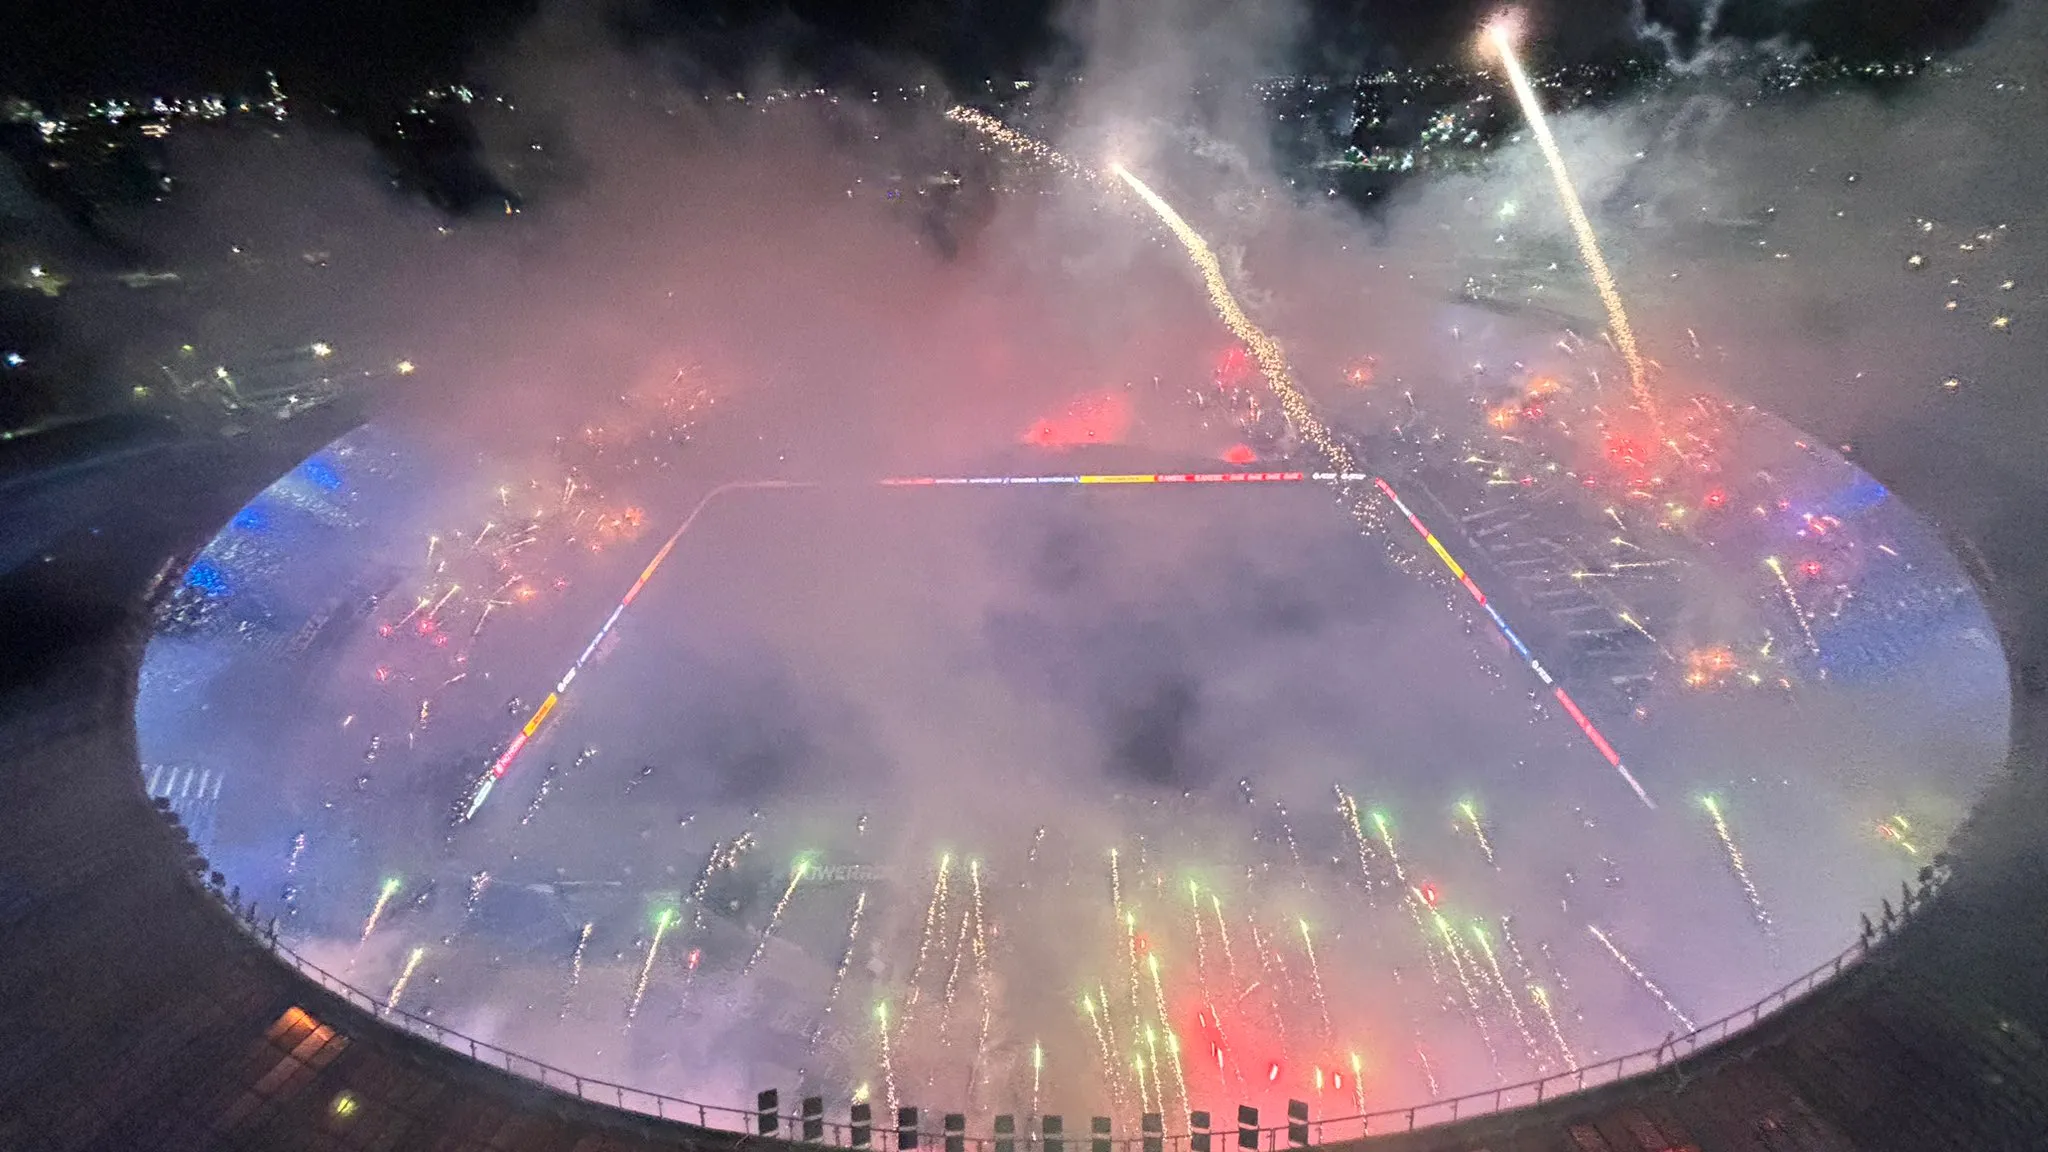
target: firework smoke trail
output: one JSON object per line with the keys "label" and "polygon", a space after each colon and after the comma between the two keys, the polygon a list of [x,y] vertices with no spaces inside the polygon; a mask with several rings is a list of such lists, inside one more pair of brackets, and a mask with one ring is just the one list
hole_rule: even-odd
{"label": "firework smoke trail", "polygon": [[1297,842],[1287,817],[1286,808],[1276,800],[1274,805],[1280,818],[1280,825],[1300,882],[1300,886],[1305,890],[1309,887],[1309,878],[1299,850]]}
{"label": "firework smoke trail", "polygon": [[1748,872],[1743,855],[1735,843],[1715,797],[1708,795],[1701,800],[1710,814],[1717,835],[1751,906],[1753,917],[1766,934],[1772,933],[1773,927],[1770,917]]}
{"label": "firework smoke trail", "polygon": [[891,1034],[887,1002],[883,1001],[877,1004],[876,1012],[881,1061],[884,1077],[886,1107],[885,1118],[892,1124],[897,1114],[898,1102],[897,1084],[893,1064]]}
{"label": "firework smoke trail", "polygon": [[1397,880],[1405,889],[1408,885],[1405,869],[1399,857],[1387,818],[1383,812],[1375,810],[1371,816],[1395,872]]}
{"label": "firework smoke trail", "polygon": [[1599,247],[1594,230],[1580,200],[1536,94],[1512,45],[1512,32],[1506,21],[1496,21],[1487,28],[1487,35],[1502,62],[1512,88],[1548,166],[1581,255],[1607,313],[1612,334],[1626,365],[1635,402],[1656,425],[1659,417],[1648,387],[1647,371],[1614,278]]}
{"label": "firework smoke trail", "polygon": [[676,911],[664,908],[660,915],[628,1007],[627,1015],[628,1027],[635,1018],[645,994],[660,944],[668,929],[677,918]]}
{"label": "firework smoke trail", "polygon": [[1032,1068],[1033,1072],[1031,1105],[1029,1116],[1034,1118],[1038,1116],[1041,1092],[1043,1064],[1044,1063],[1042,1047],[1038,1040],[1034,1039],[1032,1050]]}
{"label": "firework smoke trail", "polygon": [[942,856],[931,896],[924,919],[922,933],[909,981],[903,1025],[907,1028],[920,997],[921,980],[940,914],[947,897],[950,868],[950,852]]}
{"label": "firework smoke trail", "polygon": [[1370,844],[1363,830],[1356,802],[1340,785],[1333,785],[1338,801],[1338,810],[1350,832],[1357,856],[1361,877],[1370,906],[1377,909],[1377,900],[1373,894],[1374,884],[1369,860]]}
{"label": "firework smoke trail", "polygon": [[580,982],[584,956],[595,924],[587,921],[581,930],[577,944],[572,955],[571,978],[565,991],[561,1016],[566,1018],[569,1007],[569,1002]]}
{"label": "firework smoke trail", "polygon": [[365,922],[359,941],[359,951],[371,936],[390,900],[400,890],[401,882],[397,877],[385,880],[371,911]]}
{"label": "firework smoke trail", "polygon": [[1620,612],[1616,616],[1653,643],[1653,644],[1668,661],[1677,663],[1677,658],[1664,644],[1658,637],[1651,633],[1629,612]]}
{"label": "firework smoke trail", "polygon": [[1213,307],[1226,326],[1251,354],[1288,420],[1299,433],[1321,450],[1327,463],[1340,473],[1357,470],[1350,449],[1337,439],[1316,415],[1297,386],[1281,346],[1250,320],[1228,287],[1221,265],[1210,246],[1168,203],[1120,163],[1111,170],[1142,198],[1183,245],[1202,279]]}
{"label": "firework smoke trail", "polygon": [[1334,1041],[1334,1031],[1323,982],[1309,927],[1305,920],[1297,920],[1309,965],[1314,996],[1320,1013],[1323,1030],[1323,1038],[1326,1043]]}
{"label": "firework smoke trail", "polygon": [[1812,655],[1819,656],[1820,649],[1803,607],[1784,572],[1779,558],[1772,556],[1765,558],[1764,562],[1776,579],[1802,633],[1806,645]]}
{"label": "firework smoke trail", "polygon": [[1251,921],[1250,928],[1253,942],[1261,963],[1261,968],[1273,1011],[1276,1035],[1283,1050],[1289,1045],[1284,1014],[1285,1005],[1281,986],[1286,974],[1278,956],[1267,944],[1255,921]]}
{"label": "firework smoke trail", "polygon": [[987,1076],[986,1051],[992,1023],[993,991],[985,929],[984,908],[978,861],[970,861],[970,872],[972,883],[974,928],[972,940],[977,980],[982,1006],[982,1017],[977,1041],[976,1066],[982,1069],[985,1084]]}
{"label": "firework smoke trail", "polygon": [[1362,1116],[1366,1113],[1367,1108],[1363,1084],[1362,1058],[1355,1050],[1348,1056],[1352,1073],[1352,1080],[1354,1100],[1358,1114]]}
{"label": "firework smoke trail", "polygon": [[1082,1004],[1097,1040],[1103,1066],[1104,1078],[1110,1090],[1114,1107],[1120,1111],[1125,1107],[1124,1096],[1118,1064],[1113,1054],[1111,1040],[1105,1028],[1093,997],[1084,993]]}
{"label": "firework smoke trail", "polygon": [[1546,990],[1541,986],[1533,983],[1528,986],[1529,994],[1544,1018],[1553,1040],[1562,1056],[1568,1070],[1576,1072],[1579,1066],[1575,1056],[1563,1035]]}
{"label": "firework smoke trail", "polygon": [[1236,964],[1228,930],[1228,924],[1220,908],[1220,900],[1212,891],[1211,898],[1211,907],[1218,926],[1220,944],[1224,954],[1228,974],[1234,988],[1239,982],[1238,968]]}
{"label": "firework smoke trail", "polygon": [[1489,866],[1497,867],[1492,846],[1474,806],[1470,800],[1462,800],[1458,806],[1473,832],[1485,859]]}
{"label": "firework smoke trail", "polygon": [[1588,929],[1643,988],[1654,996],[1689,1033],[1697,1030],[1693,1021],[1675,1005],[1662,989],[1653,981],[1597,926],[1588,924]]}
{"label": "firework smoke trail", "polygon": [[1197,883],[1191,880],[1189,884],[1192,917],[1197,951],[1198,984],[1204,1008],[1217,1036],[1219,1085],[1228,1092],[1229,1079],[1222,1058],[1222,1051],[1227,1045],[1221,1018],[1216,1008],[1210,982],[1206,946],[1206,930],[1203,924]]}
{"label": "firework smoke trail", "polygon": [[718,869],[724,847],[722,842],[715,842],[707,859],[693,885],[690,896],[693,930],[701,931],[704,926],[708,888],[713,876]]}
{"label": "firework smoke trail", "polygon": [[1153,952],[1147,954],[1147,962],[1155,996],[1155,1006],[1160,1028],[1166,1031],[1168,1050],[1182,1112],[1187,1110],[1189,1102],[1188,1089],[1176,1034],[1170,1024],[1170,1017],[1165,999],[1157,954]]}
{"label": "firework smoke trail", "polygon": [[942,1045],[950,1044],[949,1031],[950,1020],[955,1003],[959,978],[964,956],[969,952],[973,910],[971,905],[962,909],[960,927],[955,943],[950,967],[944,987],[940,1021],[938,1027]]}
{"label": "firework smoke trail", "polygon": [[1445,918],[1432,910],[1431,916],[1440,934],[1446,951],[1450,957],[1456,977],[1462,988],[1471,1011],[1473,1022],[1480,1034],[1496,1078],[1500,1077],[1500,1062],[1497,1050],[1486,1022],[1477,990],[1466,969],[1462,948],[1455,933]]}
{"label": "firework smoke trail", "polygon": [[809,860],[799,860],[793,869],[788,884],[772,910],[770,919],[764,927],[755,949],[742,970],[742,976],[749,975],[763,957],[774,932],[779,924],[795,890],[810,868]]}
{"label": "firework smoke trail", "polygon": [[415,947],[411,952],[388,996],[385,1007],[387,1012],[395,1012],[415,970],[423,957],[425,951],[425,947]]}
{"label": "firework smoke trail", "polygon": [[1146,1063],[1152,1078],[1152,1090],[1153,1110],[1164,1113],[1169,1109],[1163,1081],[1160,1075],[1160,1062],[1158,1053],[1156,1029],[1147,1025],[1144,1029]]}
{"label": "firework smoke trail", "polygon": [[[867,898],[867,890],[863,887],[858,894],[849,924],[846,945],[834,977],[822,1015],[829,1016],[833,1011],[837,997],[842,990],[855,955],[857,942]],[[810,1037],[813,1048],[825,1028],[825,1021],[821,1018]]]}
{"label": "firework smoke trail", "polygon": [[1527,1054],[1540,1070],[1543,1062],[1542,1047],[1528,1025],[1520,1004],[1520,998],[1516,996],[1506,979],[1497,955],[1481,922],[1476,921],[1470,926],[1473,937],[1477,940],[1486,961],[1493,983],[1507,1004],[1513,1022],[1524,1041]]}
{"label": "firework smoke trail", "polygon": [[1138,1028],[1143,1012],[1140,989],[1138,950],[1134,913],[1125,911],[1125,956],[1128,979],[1128,993],[1133,1029]]}
{"label": "firework smoke trail", "polygon": [[1098,173],[1065,155],[1044,142],[1010,127],[1001,120],[966,106],[954,105],[945,114],[947,119],[974,129],[1024,155],[1051,165],[1069,175],[1088,181],[1100,181]]}
{"label": "firework smoke trail", "polygon": [[450,599],[460,592],[461,588],[460,584],[454,584],[433,606],[426,614],[427,619],[431,621],[437,617],[440,611]]}

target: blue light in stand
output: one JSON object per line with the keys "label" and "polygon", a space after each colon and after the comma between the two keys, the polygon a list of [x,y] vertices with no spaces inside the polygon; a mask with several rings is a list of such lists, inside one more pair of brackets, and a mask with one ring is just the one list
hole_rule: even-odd
{"label": "blue light in stand", "polygon": [[207,560],[196,561],[188,570],[184,581],[187,586],[208,596],[218,598],[229,594],[231,587],[226,575],[218,566]]}
{"label": "blue light in stand", "polygon": [[318,457],[307,459],[300,467],[299,472],[309,483],[323,491],[332,492],[341,488],[343,484],[342,476],[330,463]]}
{"label": "blue light in stand", "polygon": [[253,504],[243,508],[231,521],[231,527],[238,530],[259,534],[266,532],[270,525],[267,515]]}

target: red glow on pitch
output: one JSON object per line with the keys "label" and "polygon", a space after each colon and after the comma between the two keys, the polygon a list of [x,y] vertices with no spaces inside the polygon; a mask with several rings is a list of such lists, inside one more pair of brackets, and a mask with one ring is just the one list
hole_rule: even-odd
{"label": "red glow on pitch", "polygon": [[1725,506],[1728,497],[1724,490],[1717,488],[1706,493],[1703,499],[1704,506],[1709,509],[1719,509]]}
{"label": "red glow on pitch", "polygon": [[1802,562],[1798,569],[1801,575],[1809,579],[1819,578],[1823,572],[1823,566],[1819,560],[1809,559]]}
{"label": "red glow on pitch", "polygon": [[1639,469],[1647,464],[1649,456],[1647,448],[1641,442],[1625,436],[1610,436],[1606,443],[1606,453],[1610,461],[1619,466],[1632,469]]}
{"label": "red glow on pitch", "polygon": [[1028,427],[1022,438],[1024,443],[1037,447],[1056,450],[1098,444],[1115,444],[1124,442],[1134,421],[1128,398],[1116,393],[1103,393],[1075,400],[1064,412],[1037,420]]}
{"label": "red glow on pitch", "polygon": [[1440,892],[1437,886],[1432,882],[1424,882],[1418,887],[1418,892],[1425,904],[1432,910],[1437,908],[1440,897]]}
{"label": "red glow on pitch", "polygon": [[1246,444],[1238,443],[1225,450],[1221,457],[1224,462],[1234,465],[1244,466],[1256,463],[1259,458],[1255,450]]}
{"label": "red glow on pitch", "polygon": [[1219,358],[1214,371],[1215,380],[1219,387],[1226,390],[1232,390],[1252,382],[1257,372],[1257,365],[1242,345],[1231,345]]}

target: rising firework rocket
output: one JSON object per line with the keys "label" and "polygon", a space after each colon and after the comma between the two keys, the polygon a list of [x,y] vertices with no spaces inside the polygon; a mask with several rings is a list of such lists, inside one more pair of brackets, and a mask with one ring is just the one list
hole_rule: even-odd
{"label": "rising firework rocket", "polygon": [[1408,887],[1404,867],[1398,854],[1388,821],[1384,812],[1376,810],[1371,813],[1371,818],[1379,834],[1395,873],[1397,881],[1404,887]]}
{"label": "rising firework rocket", "polygon": [[1820,649],[1803,607],[1785,574],[1779,558],[1771,556],[1765,558],[1764,564],[1773,574],[1801,631],[1806,645],[1811,655],[1818,656]]}
{"label": "rising firework rocket", "polygon": [[1112,1051],[1111,1041],[1105,1029],[1093,996],[1084,994],[1082,1004],[1098,1043],[1099,1052],[1102,1062],[1104,1078],[1110,1089],[1115,1107],[1120,1111],[1124,1106],[1123,1094],[1118,1066]]}
{"label": "rising firework rocket", "polygon": [[1309,965],[1314,995],[1320,1012],[1323,1029],[1323,1038],[1326,1043],[1334,1040],[1334,1030],[1318,962],[1309,928],[1305,920],[1297,920]]}
{"label": "rising firework rocket", "polygon": [[950,852],[942,856],[925,917],[916,957],[910,977],[904,1021],[905,1028],[920,998],[921,980],[940,913],[946,900],[950,867]]}
{"label": "rising firework rocket", "polygon": [[748,975],[763,957],[773,933],[781,920],[793,894],[802,878],[807,874],[810,864],[808,859],[800,859],[795,864],[787,886],[771,912],[771,917],[765,926],[754,951],[743,968],[742,975]]}
{"label": "rising firework rocket", "polygon": [[972,939],[978,985],[982,1002],[983,1013],[977,1041],[976,1066],[983,1069],[984,1080],[987,1074],[986,1052],[992,1023],[993,991],[984,921],[984,907],[978,860],[970,862],[973,903],[974,931]]}
{"label": "rising firework rocket", "polygon": [[1207,242],[1165,201],[1135,175],[1120,164],[1112,166],[1112,172],[1141,197],[1182,244],[1201,277],[1212,305],[1223,323],[1251,354],[1293,428],[1321,450],[1327,463],[1342,473],[1357,469],[1349,449],[1319,420],[1296,384],[1281,346],[1251,321],[1229,289],[1220,263]]}
{"label": "rising firework rocket", "polygon": [[886,1116],[892,1119],[897,1115],[898,1097],[892,1056],[891,1033],[887,1002],[877,1003],[876,1012],[881,1062],[884,1075],[885,1097],[887,1104]]}
{"label": "rising firework rocket", "polygon": [[1546,990],[1541,985],[1529,984],[1528,990],[1532,1000],[1537,1006],[1546,1023],[1552,1039],[1562,1056],[1568,1070],[1576,1072],[1579,1066],[1575,1057],[1563,1035]]}
{"label": "rising firework rocket", "polygon": [[[829,992],[823,1015],[829,1016],[835,1006],[837,997],[842,989],[855,954],[857,941],[868,892],[864,888],[859,891],[850,920],[846,944]],[[822,1018],[811,1035],[814,1046],[824,1027]]]}
{"label": "rising firework rocket", "polygon": [[1367,1110],[1363,1082],[1362,1059],[1356,1051],[1350,1053],[1349,1060],[1352,1073],[1352,1084],[1355,1104],[1359,1114],[1363,1116]]}
{"label": "rising firework rocket", "polygon": [[1147,963],[1155,996],[1155,1007],[1161,1028],[1167,1032],[1167,1045],[1176,1087],[1183,1111],[1187,1108],[1189,1097],[1176,1034],[1170,1025],[1170,1018],[1165,1000],[1157,952],[1147,954]]}
{"label": "rising firework rocket", "polygon": [[1220,908],[1220,900],[1213,891],[1211,897],[1211,908],[1218,927],[1220,944],[1224,954],[1227,971],[1234,986],[1239,982],[1239,977],[1230,940],[1227,921]]}
{"label": "rising firework rocket", "polygon": [[1498,1053],[1485,1020],[1479,997],[1465,966],[1462,949],[1454,932],[1446,919],[1432,909],[1431,916],[1442,938],[1446,951],[1450,957],[1456,977],[1463,990],[1472,1015],[1473,1022],[1480,1034],[1496,1078],[1500,1075],[1500,1063]]}
{"label": "rising firework rocket", "polygon": [[663,909],[658,918],[642,969],[635,986],[626,1014],[629,1025],[634,1018],[643,999],[662,938],[677,916],[673,909]]}
{"label": "rising firework rocket", "polygon": [[1597,239],[1526,72],[1513,48],[1513,30],[1507,20],[1497,20],[1487,28],[1487,38],[1500,58],[1518,102],[1545,159],[1581,255],[1607,313],[1611,331],[1629,373],[1631,388],[1636,404],[1657,424],[1656,410],[1648,388],[1647,371],[1614,278],[1599,247]]}
{"label": "rising firework rocket", "polygon": [[1012,128],[995,118],[972,108],[957,105],[946,110],[947,119],[972,128],[1024,155],[1048,164],[1069,175],[1092,182],[1100,179],[1097,173],[1061,153],[1044,142]]}
{"label": "rising firework rocket", "polygon": [[1588,925],[1589,930],[1642,987],[1658,1000],[1689,1033],[1698,1030],[1692,1020],[1672,1002],[1662,989],[1643,972],[1600,928],[1594,925]]}
{"label": "rising firework rocket", "polygon": [[1495,987],[1508,1006],[1515,1027],[1524,1040],[1526,1050],[1532,1060],[1541,1063],[1541,1047],[1527,1023],[1519,1001],[1506,980],[1497,955],[1482,924],[1476,920],[1471,926],[1472,934],[1479,944]]}
{"label": "rising firework rocket", "polygon": [[1716,798],[1710,794],[1701,800],[1710,814],[1716,834],[1744,891],[1752,910],[1753,917],[1766,934],[1772,933],[1772,924],[1769,915],[1747,870],[1745,858],[1733,840]]}
{"label": "rising firework rocket", "polygon": [[571,977],[565,997],[562,1014],[565,1018],[568,1010],[568,999],[580,982],[583,960],[594,925],[589,921],[582,927],[577,944],[572,954]]}
{"label": "rising firework rocket", "polygon": [[1034,1118],[1038,1117],[1044,1060],[1042,1046],[1035,1038],[1032,1049],[1032,1065],[1033,1073],[1031,1107],[1029,1115]]}
{"label": "rising firework rocket", "polygon": [[1338,809],[1348,828],[1356,851],[1361,879],[1370,904],[1376,908],[1377,902],[1373,894],[1374,884],[1369,860],[1370,850],[1369,842],[1363,830],[1355,800],[1339,785],[1333,785],[1338,801]]}
{"label": "rising firework rocket", "polygon": [[411,952],[389,994],[386,1004],[387,1012],[397,1012],[399,1003],[425,951],[425,947],[415,947]]}
{"label": "rising firework rocket", "polygon": [[963,908],[960,924],[944,989],[939,1029],[941,1044],[950,1044],[949,1033],[950,1018],[954,1007],[962,962],[969,949],[969,943],[973,914],[972,905]]}
{"label": "rising firework rocket", "polygon": [[389,878],[382,884],[378,897],[364,925],[359,942],[359,948],[367,942],[378,923],[391,898],[399,891],[402,882],[397,878]]}
{"label": "rising firework rocket", "polygon": [[1474,834],[1485,859],[1489,866],[1497,867],[1492,846],[1474,805],[1470,800],[1461,800],[1458,808]]}

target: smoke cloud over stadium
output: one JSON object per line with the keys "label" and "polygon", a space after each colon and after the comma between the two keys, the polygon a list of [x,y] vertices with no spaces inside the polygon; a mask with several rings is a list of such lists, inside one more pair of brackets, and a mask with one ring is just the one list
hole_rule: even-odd
{"label": "smoke cloud over stadium", "polygon": [[[1552,125],[1651,361],[1658,418],[1638,412],[1541,156],[1503,83],[1455,103],[1503,127],[1456,169],[1422,174],[1364,208],[1275,140],[1276,82],[1311,54],[1320,15],[1286,5],[1075,5],[1044,75],[965,92],[893,60],[862,90],[771,61],[733,92],[706,91],[687,42],[627,47],[579,9],[551,8],[436,98],[472,127],[493,210],[450,215],[405,192],[386,155],[301,113],[174,136],[166,201],[100,222],[121,252],[81,282],[141,266],[179,276],[80,317],[108,365],[163,361],[173,380],[249,378],[275,349],[303,350],[363,400],[368,423],[253,503],[193,565],[145,670],[138,720],[150,790],[206,814],[209,856],[316,962],[401,1008],[569,1069],[735,1107],[763,1086],[991,1114],[1168,1112],[1305,1098],[1333,1117],[1570,1071],[1742,1007],[1853,941],[1858,917],[1929,862],[2005,752],[2005,672],[1977,595],[1977,533],[2037,496],[1968,445],[1981,422],[2035,419],[2041,209],[2004,172],[2039,120],[2040,63],[2001,53],[1998,29],[1894,95],[1761,95],[1773,58],[1748,52],[1555,115]],[[1182,214],[1357,470],[1351,480],[1274,392],[1258,348],[1224,322],[1186,245],[1108,173],[1137,173]],[[1927,525],[1893,476],[1981,492],[1984,523]],[[884,478],[1119,478],[1127,483],[876,485]],[[943,115],[960,105],[1029,133],[1020,146]]]}

